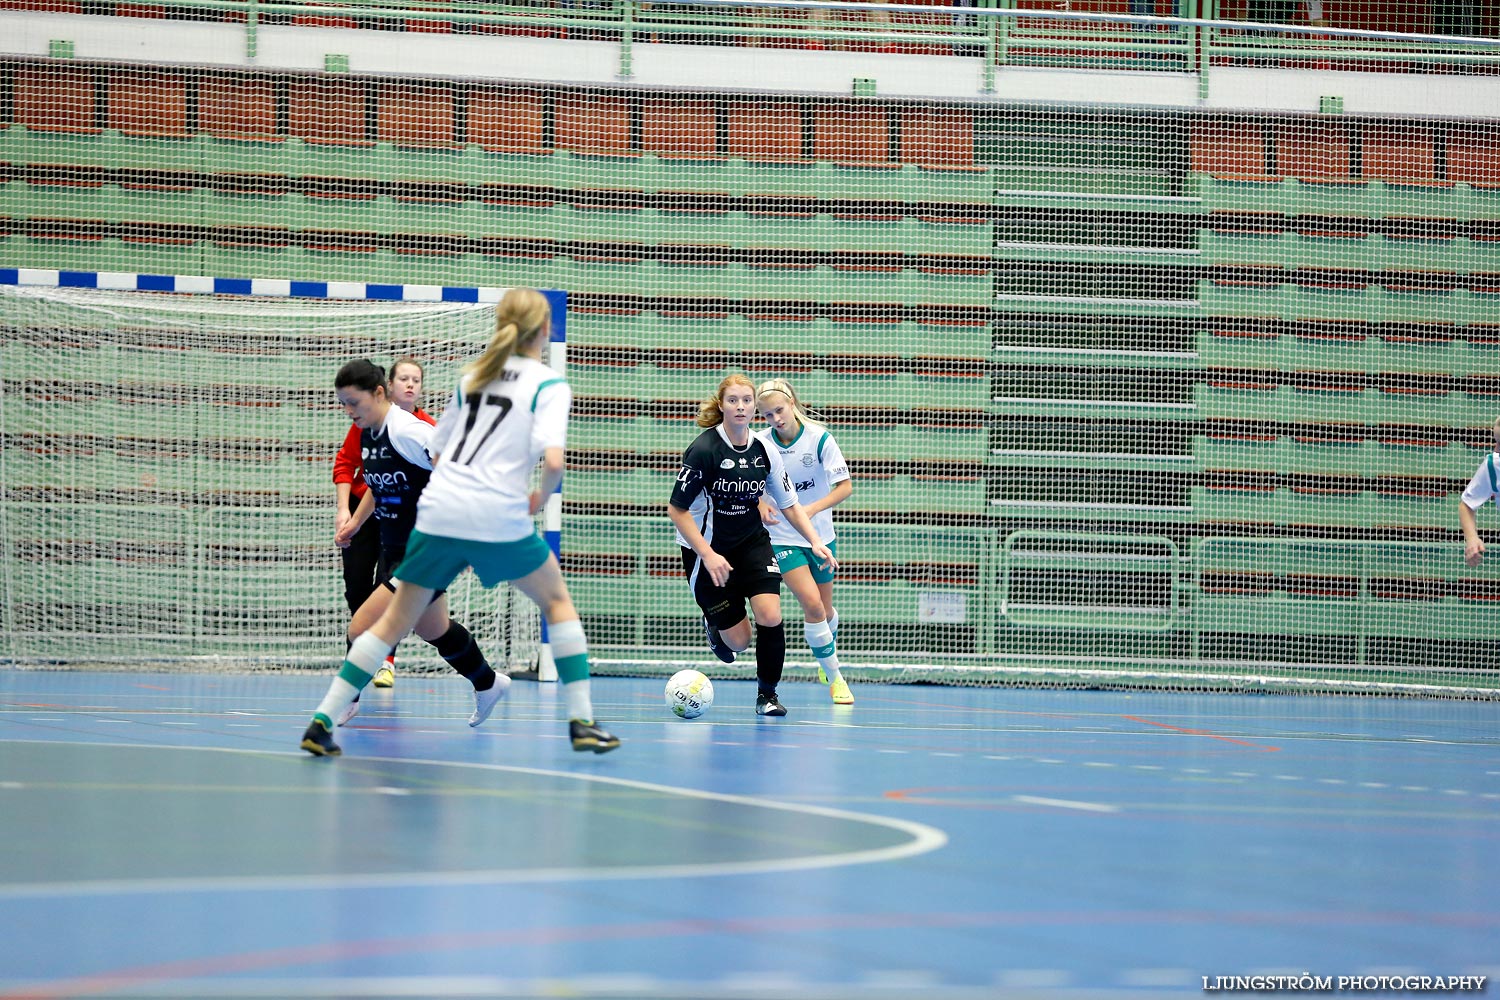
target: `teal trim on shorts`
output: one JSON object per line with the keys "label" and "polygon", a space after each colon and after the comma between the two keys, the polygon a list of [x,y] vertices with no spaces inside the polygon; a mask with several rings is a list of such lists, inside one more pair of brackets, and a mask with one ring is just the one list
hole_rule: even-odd
{"label": "teal trim on shorts", "polygon": [[529,537],[507,542],[488,542],[427,535],[414,529],[410,536],[405,557],[392,575],[394,579],[434,590],[446,590],[465,568],[472,568],[485,589],[525,576],[544,565],[552,551],[534,530]]}
{"label": "teal trim on shorts", "polygon": [[[818,565],[813,557],[811,547],[803,546],[784,546],[775,548],[774,554],[783,577],[797,567],[807,566],[817,584],[831,583],[835,578],[837,570],[825,570]],[[827,544],[828,549],[837,557],[837,539]]]}

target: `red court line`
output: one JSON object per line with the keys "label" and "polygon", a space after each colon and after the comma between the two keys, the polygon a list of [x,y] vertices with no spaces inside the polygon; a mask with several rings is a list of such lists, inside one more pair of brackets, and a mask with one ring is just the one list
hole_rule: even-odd
{"label": "red court line", "polygon": [[[1092,713],[1026,711],[1017,709],[993,708],[916,700],[901,699],[866,695],[861,700],[862,704],[884,704],[900,708],[913,707],[936,709],[942,712],[960,712],[1072,720],[1080,717],[1089,718]],[[866,687],[872,687],[876,685],[861,685],[861,691]]]}
{"label": "red court line", "polygon": [[114,992],[156,982],[378,956],[481,948],[534,947],[576,942],[660,938],[666,940],[685,935],[791,935],[815,932],[933,928],[1142,925],[1198,925],[1213,922],[1232,925],[1325,928],[1332,925],[1478,928],[1500,926],[1500,914],[1476,912],[1249,911],[1131,910],[986,911],[982,912],[850,913],[713,920],[691,919],[640,923],[489,931],[327,943],[159,963],[42,984],[0,996],[0,1000],[52,1000]]}
{"label": "red court line", "polygon": [[1275,746],[1267,746],[1216,734],[1208,731],[1175,726],[1130,715],[1122,715],[1125,719],[1146,725],[1154,726],[1179,732],[1190,735],[1204,736],[1213,739],[1234,744],[1262,752],[1279,752],[1282,748]]}

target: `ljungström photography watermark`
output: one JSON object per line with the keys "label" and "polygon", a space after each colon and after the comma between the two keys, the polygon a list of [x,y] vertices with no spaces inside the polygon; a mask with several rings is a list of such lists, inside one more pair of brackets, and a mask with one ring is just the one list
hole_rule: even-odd
{"label": "ljungstr\u00f6m photography watermark", "polygon": [[1485,992],[1487,977],[1482,975],[1435,976],[1431,975],[1377,975],[1327,976],[1306,973],[1299,975],[1230,975],[1202,976],[1203,992],[1250,993],[1281,992],[1351,993],[1360,992],[1385,993],[1424,993],[1428,994]]}

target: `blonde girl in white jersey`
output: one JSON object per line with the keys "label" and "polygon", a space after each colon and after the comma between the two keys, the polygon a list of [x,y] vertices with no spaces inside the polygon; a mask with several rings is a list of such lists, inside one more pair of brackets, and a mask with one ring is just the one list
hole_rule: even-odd
{"label": "blonde girl in white jersey", "polygon": [[[467,366],[455,397],[443,414],[432,439],[433,473],[418,503],[416,523],[401,563],[395,570],[396,592],[378,621],[354,641],[334,683],[304,734],[302,748],[318,756],[340,754],[332,739],[332,722],[371,678],[391,648],[412,629],[436,591],[444,590],[468,567],[487,588],[509,580],[538,605],[545,619],[569,717],[569,736],[574,750],[604,753],[621,742],[596,724],[592,711],[586,638],[557,561],[531,521],[560,484],[565,466],[565,439],[572,394],[567,382],[540,361],[551,331],[551,312],[546,297],[532,289],[510,289],[498,304],[496,331],[482,355]],[[487,698],[478,698],[470,726],[482,724],[508,687],[508,678]],[[544,465],[538,489],[529,489],[530,475],[539,457]]]}
{"label": "blonde girl in white jersey", "polygon": [[[770,426],[759,434],[768,447],[776,447],[801,503],[824,544],[836,555],[836,542],[831,509],[853,493],[845,458],[831,434],[821,425],[811,422],[789,382],[773,378],[757,386],[757,407]],[[770,536],[782,578],[803,609],[805,638],[819,664],[819,681],[829,684],[832,700],[838,704],[854,704],[853,696],[841,673],[836,647],[837,614],[831,599],[836,568],[824,568],[811,558],[803,538],[780,520],[771,504],[761,503],[761,514]]]}

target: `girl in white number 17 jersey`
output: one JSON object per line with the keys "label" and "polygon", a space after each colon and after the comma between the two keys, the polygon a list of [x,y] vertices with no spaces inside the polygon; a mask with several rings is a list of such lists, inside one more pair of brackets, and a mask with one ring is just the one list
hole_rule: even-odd
{"label": "girl in white number 17 jersey", "polygon": [[[540,361],[552,325],[547,298],[533,289],[511,289],[497,307],[497,329],[484,353],[467,367],[455,397],[441,417],[430,446],[434,459],[433,473],[419,501],[415,526],[402,561],[394,572],[396,595],[377,623],[355,640],[339,673],[304,734],[302,748],[318,756],[341,753],[331,736],[332,721],[369,681],[391,648],[412,628],[436,591],[445,590],[465,568],[472,568],[485,588],[509,580],[538,605],[545,619],[569,715],[569,735],[574,750],[604,753],[621,742],[593,721],[586,637],[555,557],[536,532],[532,519],[560,484],[565,466],[565,439],[572,394],[567,382]],[[478,692],[471,727],[484,722],[510,683],[507,677],[488,692]],[[540,456],[544,464],[539,489],[529,490],[530,473]]]}

